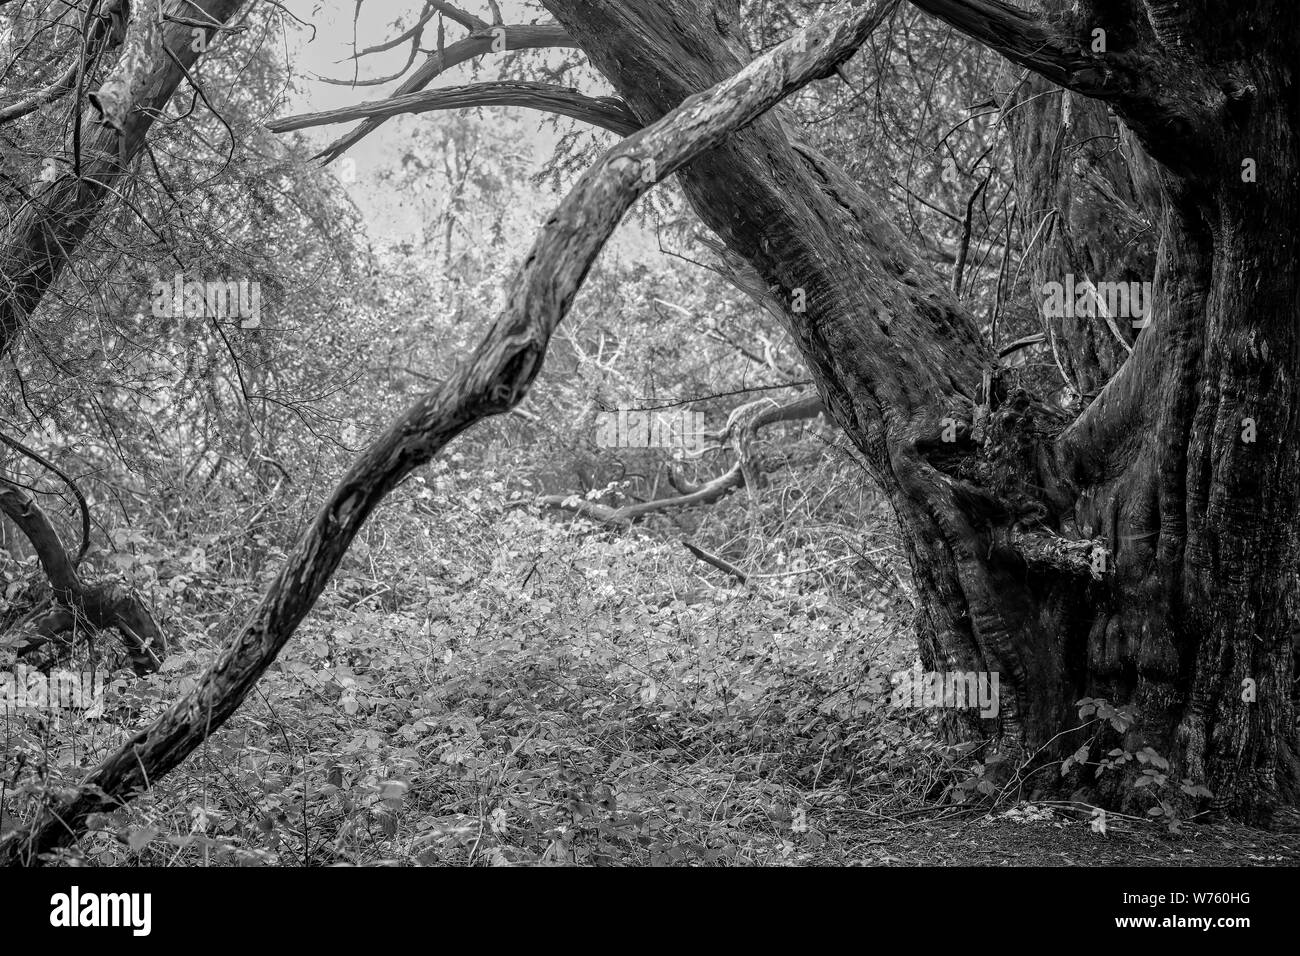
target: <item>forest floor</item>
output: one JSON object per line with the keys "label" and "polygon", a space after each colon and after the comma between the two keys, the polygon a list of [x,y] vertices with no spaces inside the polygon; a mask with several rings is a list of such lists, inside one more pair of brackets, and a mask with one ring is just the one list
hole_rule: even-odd
{"label": "forest floor", "polygon": [[[717,586],[674,544],[618,536],[580,535],[516,509],[486,516],[461,508],[441,516],[456,550],[429,536],[374,549],[363,537],[318,606],[234,717],[178,768],[129,806],[97,818],[72,857],[101,865],[453,864],[464,865],[1280,865],[1300,863],[1300,836],[1225,826],[1161,820],[1161,800],[1177,782],[1160,779],[1136,795],[1131,817],[1000,799],[973,750],[941,742],[930,714],[891,707],[885,674],[911,665],[908,624],[881,606],[834,599],[823,592]],[[204,597],[167,623],[186,637],[153,676],[114,675],[103,714],[93,719],[18,712],[0,716],[0,744],[13,759],[0,791],[0,831],[19,825],[45,791],[67,787],[193,686],[260,589],[175,548],[158,558],[144,541],[136,556],[152,568],[155,587]],[[397,506],[391,528],[421,527]]]}
{"label": "forest floor", "polygon": [[850,824],[830,824],[824,849],[801,857],[800,862],[831,865],[989,866],[1209,866],[1244,867],[1300,865],[1300,834],[1268,832],[1232,824],[1199,825],[1186,823],[1176,835],[1145,821],[1109,825],[1106,835],[1093,831],[1088,822],[1057,814],[1050,808],[1030,804],[985,814],[919,816],[913,823],[857,830]]}

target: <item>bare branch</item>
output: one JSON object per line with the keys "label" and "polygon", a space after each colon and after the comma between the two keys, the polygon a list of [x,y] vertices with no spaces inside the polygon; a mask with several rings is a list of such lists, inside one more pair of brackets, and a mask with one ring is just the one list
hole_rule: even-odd
{"label": "bare branch", "polygon": [[46,643],[51,636],[82,621],[97,629],[116,629],[122,635],[137,675],[156,671],[166,650],[162,633],[141,600],[133,592],[111,581],[88,586],[82,582],[51,521],[32,497],[16,485],[0,478],[0,512],[8,516],[30,541],[53,589],[54,608],[40,613],[34,621],[36,636],[19,646],[19,654],[29,653]]}
{"label": "bare branch", "polygon": [[741,584],[748,584],[748,576],[738,568],[726,561],[705,551],[687,540],[683,540],[682,544],[698,559],[738,579]]}
{"label": "bare branch", "polygon": [[749,485],[752,493],[758,475],[772,468],[758,453],[758,432],[769,424],[811,418],[825,412],[820,395],[814,393],[782,405],[768,398],[743,404],[733,410],[720,437],[731,441],[738,460],[729,471],[698,487],[681,488],[675,474],[669,481],[682,493],[677,496],[613,508],[586,500],[577,495],[550,495],[537,499],[543,507],[569,511],[604,524],[626,525],[654,513],[716,502],[733,489]]}
{"label": "bare branch", "polygon": [[626,136],[640,129],[642,125],[622,100],[612,97],[589,97],[575,89],[534,82],[492,82],[417,92],[315,113],[286,117],[266,124],[269,131],[279,133],[366,118],[388,118],[403,114],[416,114],[430,111],[490,106],[517,106],[568,116]]}
{"label": "bare branch", "polygon": [[449,19],[470,30],[479,30],[489,28],[489,24],[477,16],[461,10],[442,0],[426,0],[428,6],[441,13]]}
{"label": "bare branch", "polygon": [[651,514],[705,504],[711,504],[719,500],[732,490],[743,486],[744,482],[741,465],[738,461],[728,472],[683,495],[614,508],[584,499],[579,495],[550,495],[539,498],[537,503],[543,507],[573,512],[579,516],[607,525],[627,525]]}
{"label": "bare branch", "polygon": [[[423,90],[434,79],[451,68],[491,52],[502,52],[522,49],[571,48],[577,46],[562,26],[552,23],[533,26],[505,25],[494,27],[484,24],[483,30],[448,46],[444,50],[432,55],[396,91],[393,98]],[[331,144],[317,156],[327,163],[332,162],[384,123],[384,117],[366,119],[358,128]]]}

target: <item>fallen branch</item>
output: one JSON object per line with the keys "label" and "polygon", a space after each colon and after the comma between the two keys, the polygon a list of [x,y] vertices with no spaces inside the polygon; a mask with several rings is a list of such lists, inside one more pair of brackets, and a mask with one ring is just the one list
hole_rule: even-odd
{"label": "fallen branch", "polygon": [[744,479],[739,462],[726,473],[685,494],[674,497],[629,505],[616,508],[585,500],[579,495],[550,495],[539,498],[537,502],[542,507],[568,511],[603,524],[626,525],[653,513],[717,502],[731,490],[743,486]]}
{"label": "fallen branch", "polygon": [[743,584],[748,584],[748,576],[738,568],[726,561],[701,549],[689,541],[683,540],[682,544],[694,555],[700,560],[736,578]]}
{"label": "fallen branch", "polygon": [[587,500],[576,494],[542,496],[536,502],[543,507],[568,511],[603,524],[626,525],[654,513],[716,502],[733,489],[749,485],[752,493],[760,475],[773,467],[758,455],[757,435],[759,430],[770,424],[814,417],[824,410],[820,395],[811,394],[784,405],[765,399],[745,404],[733,410],[720,437],[731,441],[738,459],[729,471],[699,486],[687,486],[671,470],[669,481],[680,493],[676,496],[614,508]]}

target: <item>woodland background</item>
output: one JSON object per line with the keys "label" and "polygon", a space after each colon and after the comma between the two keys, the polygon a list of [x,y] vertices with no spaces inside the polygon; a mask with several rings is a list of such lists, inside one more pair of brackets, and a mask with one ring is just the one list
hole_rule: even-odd
{"label": "woodland background", "polygon": [[[1194,836],[1134,818],[1081,816],[989,786],[978,752],[945,743],[928,715],[889,707],[888,675],[913,664],[915,597],[886,505],[845,438],[816,411],[806,369],[777,321],[721,275],[716,252],[670,180],[643,201],[598,262],[524,407],[480,425],[389,497],[253,698],[183,766],[125,809],[99,817],[74,856],[97,864],[537,863],[1070,862],[1294,859],[1285,841]],[[257,4],[240,33],[225,37],[176,96],[175,120],[155,126],[131,187],[97,223],[33,329],[5,359],[19,389],[0,394],[0,427],[67,471],[86,498],[92,522],[86,573],[135,589],[169,638],[161,671],[138,678],[110,635],[56,651],[61,665],[107,672],[108,704],[100,718],[16,712],[0,716],[0,833],[17,825],[37,799],[68,786],[187,688],[253,604],[339,474],[372,434],[473,348],[541,219],[614,135],[523,110],[483,109],[394,118],[353,159],[322,167],[312,156],[346,126],[275,135],[266,124],[287,115],[383,95],[372,88],[322,87],[315,70],[347,80],[351,5]],[[789,101],[810,140],[863,181],[890,183],[890,214],[932,258],[1001,346],[1035,335],[1037,299],[1019,263],[1035,227],[1018,195],[995,105],[1017,79],[992,54],[909,8],[863,49],[840,78],[811,85]],[[704,411],[712,447],[699,457],[595,446],[596,414],[619,405]],[[158,320],[150,311],[154,281],[249,278],[262,286],[262,325]],[[0,205],[15,209],[70,120],[58,104],[0,127]],[[0,522],[0,624],[12,625],[41,601],[46,583],[27,540]],[[539,77],[599,94],[600,81],[571,50],[486,56],[461,74],[490,78]],[[13,58],[20,44],[58,44],[58,30],[33,35],[31,3],[0,6],[0,85],[14,93],[36,83],[33,57]],[[35,493],[69,545],[80,536],[78,508],[63,481],[9,447],[0,468]],[[753,2],[749,26],[762,49],[783,39],[821,4]],[[1067,406],[1076,398],[1048,349],[1014,348],[1004,360]],[[633,522],[598,520],[613,509],[687,494],[741,468],[707,505],[661,508]],[[409,27],[419,4],[358,19],[358,47],[377,44]],[[799,417],[741,436],[744,417],[804,401]],[[359,60],[362,77],[388,73],[399,52]],[[694,557],[683,540],[743,571],[745,582]],[[538,6],[506,5],[514,23],[546,19]],[[0,668],[17,664],[0,637]]]}

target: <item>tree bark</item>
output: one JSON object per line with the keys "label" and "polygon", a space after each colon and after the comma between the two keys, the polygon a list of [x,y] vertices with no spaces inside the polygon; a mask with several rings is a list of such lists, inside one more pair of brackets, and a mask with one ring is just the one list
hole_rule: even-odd
{"label": "tree bark", "polygon": [[[915,0],[918,5],[1049,79],[1109,104],[1150,164],[1114,198],[1141,217],[1147,197],[1159,196],[1154,323],[1139,336],[1133,353],[1070,328],[1066,350],[1086,397],[1099,393],[1071,426],[1031,395],[982,395],[980,381],[991,360],[974,323],[855,182],[801,143],[777,110],[682,170],[681,183],[696,212],[775,294],[831,413],[860,449],[894,506],[923,604],[919,637],[923,659],[937,669],[998,670],[1002,681],[1001,713],[995,725],[965,726],[1020,763],[1033,791],[1075,792],[1122,807],[1143,798],[1118,773],[1098,781],[1094,767],[1108,748],[1153,748],[1172,762],[1169,777],[1210,784],[1214,806],[1260,821],[1297,798],[1291,662],[1295,612],[1297,487],[1296,324],[1296,103],[1287,80],[1296,13],[1276,3],[1268,31],[1251,27],[1270,15],[1220,2],[1191,19],[1171,3],[1077,5],[1046,20],[996,0]],[[657,3],[546,0],[549,7],[644,123],[737,66],[744,54],[733,0],[667,0]],[[1116,260],[1104,226],[1099,233],[1065,209],[1053,262],[1040,263],[1039,275],[1077,262],[1134,272],[1146,266]],[[1122,733],[1076,732],[1076,700],[1097,696],[1137,709],[1137,720]],[[1057,172],[1043,175],[1038,194],[1076,205]],[[1085,742],[1090,766],[1060,777],[1059,760]],[[1093,23],[1109,25],[1110,48],[1098,56],[1088,44]],[[1265,171],[1254,184],[1242,182],[1241,163],[1250,156]],[[1256,700],[1242,700],[1245,679],[1254,681]],[[957,423],[955,441],[944,441],[944,421]],[[1257,425],[1257,441],[1242,441],[1249,419]],[[1078,122],[1101,123],[1095,110]]]}

